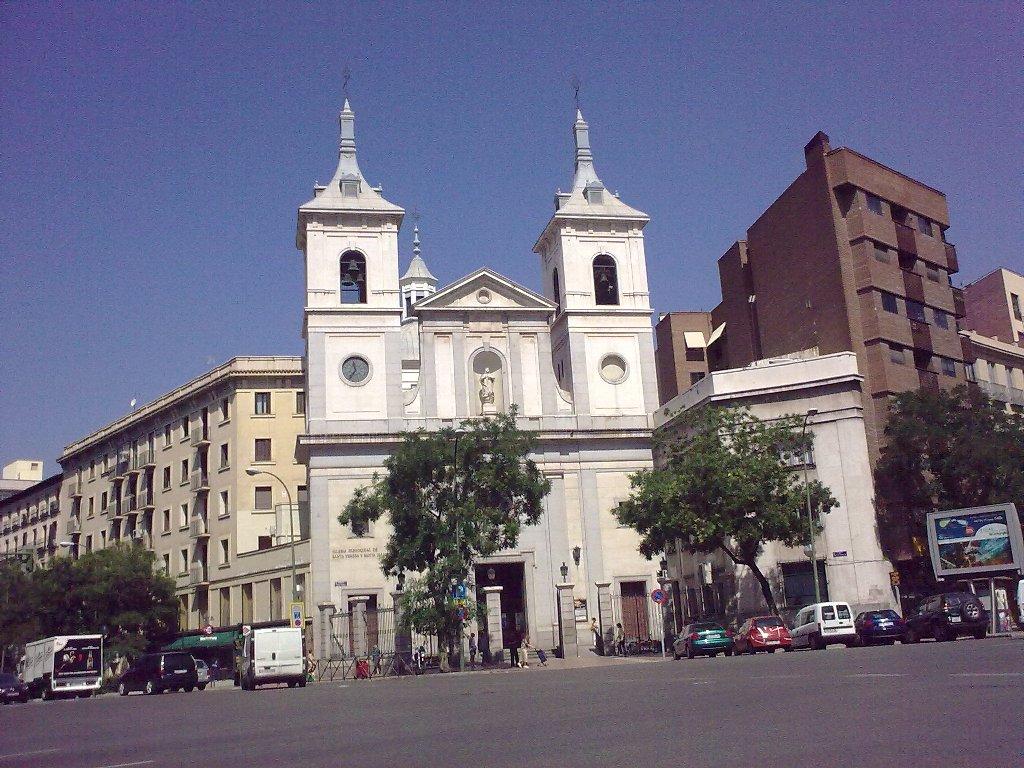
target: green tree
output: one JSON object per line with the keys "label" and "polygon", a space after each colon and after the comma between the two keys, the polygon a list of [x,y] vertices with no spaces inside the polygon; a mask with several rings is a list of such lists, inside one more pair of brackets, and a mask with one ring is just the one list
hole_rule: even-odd
{"label": "green tree", "polygon": [[27,642],[36,638],[38,634],[38,622],[35,612],[35,603],[32,578],[22,562],[13,557],[0,558],[0,671],[12,670],[19,657],[19,648]]}
{"label": "green tree", "polygon": [[[885,439],[875,471],[878,516],[882,542],[887,555],[893,558],[909,551],[924,554],[926,514],[931,511],[1013,502],[1021,509],[1024,504],[1024,420],[1019,415],[1007,413],[1002,406],[990,400],[976,388],[962,386],[951,391],[929,392],[922,390],[899,394],[891,400],[889,417],[885,430]],[[921,558],[919,576],[929,581],[932,574]]]}
{"label": "green tree", "polygon": [[815,480],[807,486],[783,460],[783,453],[802,454],[810,446],[809,438],[801,433],[802,418],[793,416],[765,422],[746,410],[708,407],[682,414],[672,430],[658,438],[656,468],[631,475],[631,496],[614,511],[619,521],[641,534],[641,553],[649,558],[679,546],[697,553],[724,552],[733,563],[748,567],[759,584],[767,607],[774,614],[779,613],[769,582],[756,563],[766,542],[779,541],[788,546],[806,545],[809,539],[805,494],[810,491],[812,504],[820,515],[838,505],[827,487]]}
{"label": "green tree", "polygon": [[550,486],[529,456],[535,442],[534,435],[517,428],[515,407],[509,413],[490,418],[463,421],[458,430],[448,426],[434,433],[421,430],[404,434],[402,442],[384,464],[385,474],[375,475],[371,484],[357,490],[338,519],[344,525],[374,521],[386,516],[393,530],[380,560],[385,574],[393,577],[404,572],[418,575],[410,583],[403,603],[410,625],[417,631],[437,634],[442,651],[442,666],[448,668],[444,649],[457,641],[459,624],[449,599],[452,584],[464,580],[473,560],[516,546],[523,525],[536,524],[543,510],[542,504]]}
{"label": "green tree", "polygon": [[118,544],[85,555],[76,560],[65,558],[56,559],[50,567],[33,571],[35,613],[41,636],[104,632],[108,654],[143,651],[149,643],[170,636],[176,628],[177,612],[173,580],[156,570],[154,553],[138,545]]}

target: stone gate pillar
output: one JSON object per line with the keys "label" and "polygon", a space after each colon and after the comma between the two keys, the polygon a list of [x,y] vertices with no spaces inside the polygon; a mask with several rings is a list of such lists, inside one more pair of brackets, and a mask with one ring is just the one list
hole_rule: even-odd
{"label": "stone gate pillar", "polygon": [[320,616],[320,628],[319,637],[317,641],[318,646],[315,650],[315,657],[321,659],[327,659],[333,656],[331,638],[332,633],[331,618],[336,612],[336,606],[330,602],[324,602],[318,604]]}
{"label": "stone gate pillar", "polygon": [[366,607],[369,600],[369,596],[356,596],[349,599],[352,615],[353,653],[356,658],[365,658],[368,654],[367,640]]}
{"label": "stone gate pillar", "polygon": [[574,584],[570,583],[556,583],[559,642],[559,657],[564,658],[575,658],[579,656],[573,592]]}
{"label": "stone gate pillar", "polygon": [[488,643],[487,647],[491,663],[500,663],[504,660],[503,647],[503,635],[501,623],[501,593],[503,588],[499,586],[487,586],[482,588],[485,594],[487,614],[486,622]]}
{"label": "stone gate pillar", "polygon": [[594,582],[598,592],[598,611],[600,631],[604,646],[604,655],[613,655],[614,629],[613,610],[611,596],[611,581]]}
{"label": "stone gate pillar", "polygon": [[404,660],[407,664],[411,664],[412,654],[412,638],[411,629],[403,628],[403,616],[400,602],[403,593],[397,591],[392,593],[394,609],[394,646],[395,654]]}

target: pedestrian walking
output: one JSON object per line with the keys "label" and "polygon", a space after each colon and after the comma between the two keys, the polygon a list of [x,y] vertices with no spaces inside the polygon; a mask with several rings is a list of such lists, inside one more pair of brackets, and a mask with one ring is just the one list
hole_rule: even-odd
{"label": "pedestrian walking", "polygon": [[373,663],[373,667],[371,673],[371,677],[380,674],[381,667],[382,653],[378,645],[375,644],[371,652],[371,658]]}
{"label": "pedestrian walking", "polygon": [[616,623],[615,636],[614,638],[615,642],[615,653],[619,655],[625,656],[625,640],[624,631],[621,622]]}
{"label": "pedestrian walking", "polygon": [[413,657],[414,665],[419,672],[423,671],[424,667],[426,650],[424,645],[421,643],[414,653]]}
{"label": "pedestrian walking", "polygon": [[596,654],[602,656],[604,655],[604,644],[599,625],[596,618],[592,618],[591,621],[590,628],[593,634],[594,648]]}
{"label": "pedestrian walking", "polygon": [[518,634],[515,629],[511,629],[509,633],[509,641],[510,662],[513,667],[520,667],[520,639]]}
{"label": "pedestrian walking", "polygon": [[316,682],[317,662],[311,648],[307,653],[305,660],[306,676],[307,682]]}
{"label": "pedestrian walking", "polygon": [[521,638],[520,645],[520,662],[519,664],[520,668],[529,668],[529,662],[528,664],[530,646],[528,633],[524,633]]}
{"label": "pedestrian walking", "polygon": [[471,669],[475,669],[476,657],[478,650],[477,638],[476,634],[471,632],[469,639],[469,651],[470,665]]}

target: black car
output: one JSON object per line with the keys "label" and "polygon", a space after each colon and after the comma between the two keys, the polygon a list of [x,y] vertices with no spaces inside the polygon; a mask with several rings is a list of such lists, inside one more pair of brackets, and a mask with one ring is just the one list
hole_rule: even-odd
{"label": "black car", "polygon": [[164,652],[144,655],[138,658],[122,676],[118,686],[118,693],[124,697],[133,691],[142,691],[147,694],[157,694],[170,690],[192,691],[198,684],[197,670],[193,657],[187,653],[179,652]]}
{"label": "black car", "polygon": [[29,693],[28,686],[15,675],[8,673],[0,673],[0,700],[5,705],[15,701],[24,703],[28,701],[29,697]]}
{"label": "black car", "polygon": [[863,612],[857,615],[854,622],[860,644],[864,645],[881,644],[894,644],[896,640],[902,640],[905,634],[906,628],[904,620],[894,610],[876,610]]}
{"label": "black car", "polygon": [[963,635],[971,635],[982,640],[986,635],[989,622],[989,614],[975,595],[965,592],[953,592],[932,596],[924,599],[919,605],[906,619],[904,642],[913,643],[930,636],[938,641],[954,640]]}

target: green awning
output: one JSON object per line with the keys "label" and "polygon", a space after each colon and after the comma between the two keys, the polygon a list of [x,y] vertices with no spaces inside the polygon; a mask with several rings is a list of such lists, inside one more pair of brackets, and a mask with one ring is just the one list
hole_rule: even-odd
{"label": "green awning", "polygon": [[180,637],[164,647],[164,651],[181,650],[192,650],[202,648],[216,648],[232,646],[235,640],[239,636],[239,632],[233,631],[215,632],[210,634],[188,635]]}

